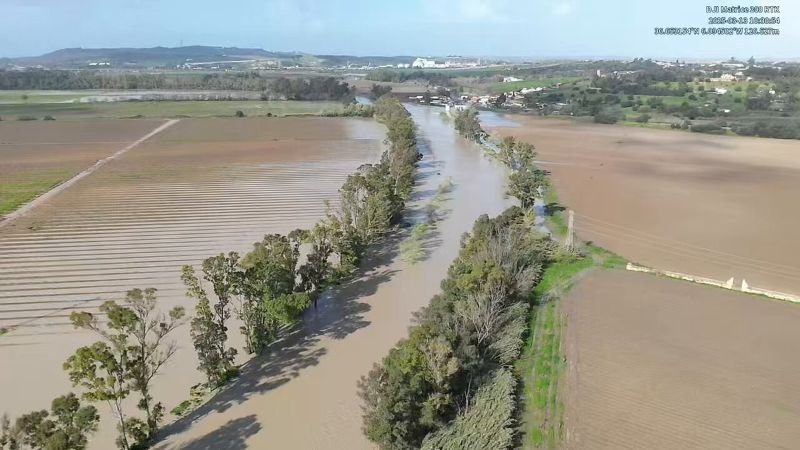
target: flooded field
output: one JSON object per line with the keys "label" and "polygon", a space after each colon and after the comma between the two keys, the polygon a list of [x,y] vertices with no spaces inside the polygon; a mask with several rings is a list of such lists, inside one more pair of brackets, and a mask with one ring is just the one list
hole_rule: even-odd
{"label": "flooded field", "polygon": [[[48,405],[53,397],[73,390],[60,365],[76,347],[93,341],[94,337],[73,331],[67,323],[70,312],[80,310],[94,311],[104,300],[121,298],[126,290],[137,287],[157,287],[162,308],[181,304],[192,310],[179,279],[181,266],[229,250],[245,251],[266,233],[285,233],[295,228],[311,226],[324,215],[326,199],[334,199],[341,183],[362,163],[377,160],[382,149],[385,127],[366,119],[282,118],[278,119],[185,119],[121,156],[0,231],[0,327],[15,328],[0,342],[0,361],[15,361],[0,372],[0,411],[15,415]],[[186,325],[178,334],[180,350],[156,384],[156,397],[164,401],[168,409],[187,397],[189,386],[200,380]],[[92,448],[111,448],[115,433],[113,424],[103,423]],[[156,125],[150,122],[143,134]]]}
{"label": "flooded field", "polygon": [[506,115],[522,127],[490,128],[492,133],[515,136],[535,144],[544,168],[550,170],[561,202],[576,211],[576,228],[581,238],[595,242],[634,261],[657,268],[725,280],[734,276],[737,287],[743,278],[752,286],[800,295],[800,267],[797,257],[800,252],[800,210],[795,196],[800,190],[800,149],[796,141],[704,135],[695,133],[579,123],[573,121]]}
{"label": "flooded field", "polygon": [[415,265],[406,264],[397,254],[397,239],[391,239],[386,248],[365,262],[366,273],[320,300],[320,309],[309,311],[302,328],[288,337],[271,353],[250,361],[243,370],[242,376],[193,415],[167,429],[168,439],[155,447],[160,450],[220,448],[333,449],[374,449],[361,432],[361,402],[357,394],[357,382],[400,339],[406,336],[413,312],[427,304],[432,296],[440,291],[440,283],[459,250],[461,235],[471,229],[474,220],[483,213],[496,215],[512,203],[504,197],[506,175],[502,167],[483,156],[480,150],[455,134],[451,124],[443,122],[437,108],[406,105],[418,126],[424,157],[420,164],[419,183],[409,213],[409,218],[420,216],[441,182],[450,177],[455,187],[443,205],[444,217],[436,224],[435,238],[427,244],[427,258]]}
{"label": "flooded field", "polygon": [[0,217],[13,211],[19,206],[67,179],[99,160],[109,156],[145,135],[163,121],[138,120],[134,121],[100,120],[92,122],[76,122],[38,121],[20,122],[0,121]]}
{"label": "flooded field", "polygon": [[800,334],[800,309],[795,305],[720,289],[624,271],[600,271],[588,274],[563,301],[567,316],[568,389],[566,395],[567,449],[667,449],[684,448],[715,449],[794,448],[800,439],[800,392],[796,380],[800,365],[796,349]]}

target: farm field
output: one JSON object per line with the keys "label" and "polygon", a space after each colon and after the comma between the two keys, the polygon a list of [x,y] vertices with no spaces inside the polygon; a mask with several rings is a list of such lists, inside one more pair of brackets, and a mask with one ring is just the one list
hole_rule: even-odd
{"label": "farm field", "polygon": [[692,448],[707,449],[793,448],[800,439],[800,393],[796,381],[800,361],[796,357],[796,343],[800,336],[800,309],[795,305],[711,287],[619,270],[591,272],[578,283],[562,302],[567,315],[567,335],[565,343],[568,360],[566,411],[566,448],[583,449],[645,448],[652,449]]}
{"label": "farm field", "polygon": [[[162,310],[180,304],[192,309],[180,280],[180,266],[229,250],[246,251],[266,233],[284,233],[316,223],[325,214],[324,200],[335,200],[339,186],[359,165],[378,159],[386,129],[372,120],[329,118],[251,118],[247,119],[185,119],[114,160],[45,203],[0,230],[0,327],[12,328],[0,345],[0,361],[16,361],[14,369],[0,371],[1,410],[12,416],[47,405],[52,398],[72,390],[60,365],[76,347],[93,341],[93,336],[72,330],[67,318],[72,311],[94,311],[106,299],[121,299],[129,288],[156,287]],[[158,397],[164,400],[168,410],[188,396],[188,387],[201,380],[186,324],[176,334],[180,350],[157,382]],[[92,448],[112,448],[114,425],[103,421]],[[231,330],[232,345],[240,347],[238,330]],[[118,121],[121,125],[146,122]]]}
{"label": "farm field", "polygon": [[64,181],[99,160],[109,156],[145,135],[163,122],[150,120],[126,121],[99,120],[91,122],[0,122],[0,217]]}
{"label": "farm field", "polygon": [[576,231],[582,239],[592,241],[635,262],[657,268],[725,280],[734,276],[737,287],[743,278],[752,286],[800,295],[800,268],[796,256],[800,251],[800,209],[793,207],[800,188],[800,161],[796,142],[784,140],[702,135],[695,133],[579,123],[574,121],[507,115],[506,119],[517,121],[522,127],[489,128],[493,134],[515,136],[536,145],[542,167],[550,170],[561,203],[576,211]]}
{"label": "farm field", "polygon": [[168,437],[153,448],[160,450],[251,448],[256,449],[376,449],[375,444],[367,440],[362,431],[362,402],[358,394],[358,382],[398,341],[406,336],[414,314],[441,290],[441,282],[460,250],[462,234],[470,230],[475,219],[482,214],[497,215],[515,201],[504,196],[506,172],[499,164],[485,157],[479,149],[457,135],[451,124],[442,120],[439,108],[407,104],[425,144],[419,147],[424,156],[419,165],[418,184],[408,205],[406,218],[411,221],[422,220],[442,181],[453,183],[452,191],[441,200],[442,212],[435,224],[434,238],[425,243],[426,255],[414,265],[405,261],[394,234],[375,253],[371,252],[357,276],[323,295],[318,308],[307,311],[302,328],[288,336],[270,353],[253,359],[244,367],[241,375],[207,405],[165,430]]}
{"label": "farm field", "polygon": [[15,121],[22,117],[31,117],[40,120],[47,116],[51,116],[58,120],[110,118],[150,118],[235,116],[236,111],[241,111],[248,116],[265,116],[269,114],[281,116],[306,114],[310,115],[341,110],[343,105],[338,102],[235,100],[221,100],[219,101],[130,101],[112,102],[108,101],[88,103],[56,103],[48,102],[26,103],[0,103],[0,117],[5,121]]}
{"label": "farm field", "polygon": [[554,86],[560,83],[563,84],[575,82],[581,80],[581,77],[576,77],[560,76],[558,77],[553,77],[519,81],[509,82],[498,82],[494,83],[489,86],[491,93],[496,94],[505,92],[518,91],[522,89]]}

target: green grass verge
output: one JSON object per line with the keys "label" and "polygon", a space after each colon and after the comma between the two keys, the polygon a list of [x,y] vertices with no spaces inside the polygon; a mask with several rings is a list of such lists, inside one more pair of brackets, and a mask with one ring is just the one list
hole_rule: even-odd
{"label": "green grass verge", "polygon": [[26,104],[53,103],[75,101],[85,96],[92,95],[92,93],[86,94],[74,91],[47,91],[49,90],[37,91],[9,90],[0,90],[0,103]]}
{"label": "green grass verge", "polygon": [[565,318],[561,311],[560,298],[567,293],[581,274],[594,268],[619,268],[628,263],[625,259],[597,246],[585,245],[581,256],[567,255],[546,267],[534,291],[528,335],[522,355],[515,368],[522,383],[522,408],[521,415],[522,449],[554,449],[559,447],[565,435],[563,392],[563,382],[567,362],[563,346],[563,335],[565,327]]}
{"label": "green grass verge", "polygon": [[48,171],[43,173],[32,174],[23,181],[18,181],[6,180],[0,181],[0,217],[14,211],[21,206],[27,203],[68,179],[72,174],[72,172],[62,171]]}
{"label": "green grass verge", "polygon": [[316,115],[343,111],[343,104],[336,102],[290,101],[254,101],[150,101],[75,103],[48,103],[0,104],[0,116],[4,120],[16,120],[20,117],[31,116],[40,120],[47,115],[52,116],[56,119],[120,118],[143,117],[148,118],[234,116],[240,110],[247,116],[259,116]]}
{"label": "green grass verge", "polygon": [[579,274],[591,268],[595,263],[592,257],[579,257],[565,256],[564,259],[550,265],[544,270],[542,277],[534,292],[534,302],[532,307],[527,341],[521,357],[516,366],[516,370],[522,382],[522,412],[521,417],[522,449],[557,448],[562,440],[565,432],[564,419],[564,406],[561,396],[563,375],[566,367],[566,360],[562,346],[565,321],[560,309],[560,303],[555,295],[560,295],[566,292]]}
{"label": "green grass verge", "polygon": [[[565,219],[563,211],[554,210],[545,216],[545,222],[547,227],[556,238],[563,238],[566,236],[568,228],[566,219]],[[547,189],[544,200],[546,205],[551,205],[551,207],[555,207],[560,206],[558,197],[553,186]]]}

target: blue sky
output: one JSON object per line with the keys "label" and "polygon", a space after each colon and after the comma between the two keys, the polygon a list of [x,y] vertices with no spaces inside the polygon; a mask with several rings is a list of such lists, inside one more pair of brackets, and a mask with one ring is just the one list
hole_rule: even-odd
{"label": "blue sky", "polygon": [[800,2],[793,0],[752,0],[738,3],[781,5],[781,35],[777,37],[672,37],[653,36],[654,26],[706,26],[705,5],[714,2],[697,0],[267,0],[206,1],[202,0],[0,0],[0,56],[22,56],[35,55],[65,47],[137,47],[195,45],[257,47],[272,50],[364,55],[445,55],[549,57],[581,57],[638,56],[683,58],[743,57],[800,58]]}

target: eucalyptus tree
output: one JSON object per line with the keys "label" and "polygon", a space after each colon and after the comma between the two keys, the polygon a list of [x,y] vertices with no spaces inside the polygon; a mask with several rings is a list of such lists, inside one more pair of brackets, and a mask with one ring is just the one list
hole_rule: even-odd
{"label": "eucalyptus tree", "polygon": [[243,324],[241,328],[246,340],[246,350],[250,353],[259,353],[276,338],[278,325],[281,321],[276,319],[276,311],[274,303],[283,296],[295,293],[297,275],[296,271],[299,255],[300,236],[296,232],[292,238],[278,234],[267,235],[253,246],[253,250],[244,257],[241,264],[243,271],[240,278],[241,284],[242,301],[238,312]]}
{"label": "eucalyptus tree", "polygon": [[98,429],[99,416],[95,407],[91,405],[82,405],[76,394],[70,393],[52,400],[50,411],[42,410],[25,414],[17,418],[12,426],[7,416],[3,416],[0,426],[0,449],[15,450],[26,448],[30,449],[55,450],[84,450],[88,443],[88,437]]}
{"label": "eucalyptus tree", "polygon": [[[88,312],[73,312],[69,318],[76,328],[91,330],[100,336],[101,340],[89,346],[81,347],[64,363],[64,367],[74,385],[86,388],[83,397],[91,401],[108,401],[118,418],[120,435],[118,445],[124,449],[131,448],[131,437],[140,445],[150,441],[154,436],[163,417],[164,406],[152,398],[152,382],[162,368],[175,354],[177,347],[168,337],[182,323],[186,310],[178,305],[165,314],[156,311],[157,301],[155,288],[129,290],[122,305],[109,300],[100,306],[100,311],[107,319],[102,323],[96,314]],[[137,405],[145,414],[145,422],[133,417],[126,417],[123,404],[131,392],[137,392],[140,397]]]}
{"label": "eucalyptus tree", "polygon": [[183,266],[181,279],[187,288],[186,296],[196,300],[195,315],[191,321],[190,332],[199,361],[198,369],[205,374],[210,387],[215,388],[225,383],[235,372],[234,362],[237,351],[227,345],[227,324],[232,312],[231,302],[240,293],[241,277],[238,254],[234,251],[226,255],[222,254],[204,260],[202,264],[203,279],[211,284],[216,299],[213,303],[200,279],[191,265]]}

